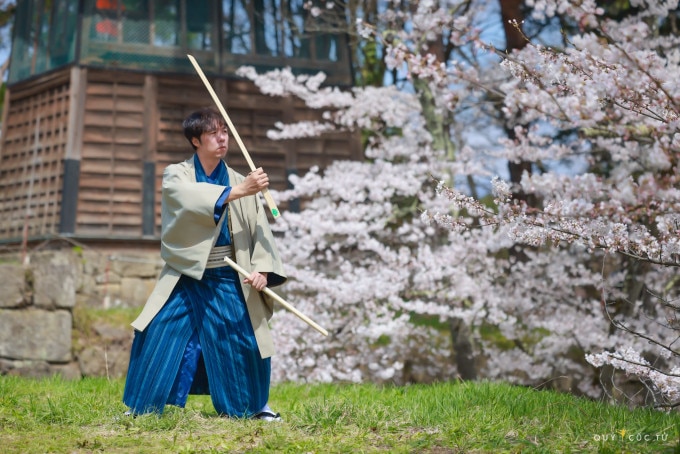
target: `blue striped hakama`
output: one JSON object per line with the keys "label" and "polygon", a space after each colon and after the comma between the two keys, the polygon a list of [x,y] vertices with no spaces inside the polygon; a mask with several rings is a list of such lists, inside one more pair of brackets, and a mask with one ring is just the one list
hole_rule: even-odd
{"label": "blue striped hakama", "polygon": [[162,412],[166,403],[184,407],[188,394],[210,394],[214,407],[219,414],[235,417],[249,417],[257,413],[268,401],[270,378],[270,358],[261,358],[236,273],[229,267],[207,269],[201,282],[183,275],[170,298],[148,327],[143,332],[135,332],[123,401],[135,414]]}

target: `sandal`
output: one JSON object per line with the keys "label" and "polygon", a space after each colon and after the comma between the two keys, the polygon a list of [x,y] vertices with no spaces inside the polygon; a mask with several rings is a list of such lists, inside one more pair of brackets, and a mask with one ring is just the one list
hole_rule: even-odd
{"label": "sandal", "polygon": [[265,410],[253,416],[253,419],[258,419],[266,421],[281,421],[281,418],[280,413],[273,413],[275,412]]}

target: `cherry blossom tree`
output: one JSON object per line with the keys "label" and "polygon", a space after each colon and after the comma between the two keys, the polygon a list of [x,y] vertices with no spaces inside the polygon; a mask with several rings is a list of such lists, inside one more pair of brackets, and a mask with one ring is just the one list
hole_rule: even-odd
{"label": "cherry blossom tree", "polygon": [[[277,195],[281,200],[303,199],[303,211],[286,213],[275,223],[292,280],[286,290],[298,307],[332,332],[328,339],[321,339],[284,313],[273,320],[282,333],[273,375],[279,380],[391,380],[397,382],[456,377],[486,377],[533,385],[552,384],[597,398],[604,390],[612,399],[645,389],[636,399],[670,407],[679,401],[680,386],[675,345],[678,335],[680,196],[678,181],[679,53],[676,36],[663,36],[654,25],[671,19],[678,2],[630,2],[639,10],[619,21],[608,19],[594,1],[575,3],[563,1],[526,1],[537,21],[559,15],[577,26],[559,48],[528,42],[513,52],[499,53],[476,28],[478,8],[424,1],[414,4],[403,28],[393,29],[394,16],[379,18],[381,25],[358,21],[356,33],[385,47],[388,69],[403,74],[409,85],[359,88],[346,92],[323,86],[323,76],[294,76],[286,69],[259,75],[249,67],[240,71],[272,96],[297,96],[324,113],[322,121],[283,125],[269,134],[272,139],[303,137],[340,129],[364,132],[366,161],[338,163],[293,179],[294,189]],[[484,107],[491,99],[503,104],[500,128],[510,127],[513,133],[480,150],[469,127],[492,122]],[[498,177],[498,162],[530,162],[531,170],[514,183]],[[442,38],[469,58],[443,60],[432,43]],[[486,198],[472,182],[484,179],[491,185]]]}
{"label": "cherry blossom tree", "polygon": [[[567,2],[536,2],[534,13],[551,15],[560,10],[569,14],[581,25],[583,32],[568,38],[573,45],[560,51],[532,44],[505,59],[503,65],[515,76],[502,86],[506,116],[531,126],[515,128],[515,141],[504,141],[504,156],[511,160],[530,160],[537,163],[580,154],[588,160],[588,172],[562,175],[549,171],[538,174],[524,173],[520,189],[543,202],[540,210],[512,198],[509,186],[495,182],[496,210],[479,211],[486,224],[506,226],[514,242],[538,247],[583,246],[592,258],[602,256],[602,282],[597,286],[605,319],[614,330],[601,343],[588,346],[586,359],[594,366],[610,365],[643,383],[651,391],[647,396],[660,406],[677,405],[680,379],[676,362],[678,279],[678,226],[678,128],[679,106],[677,37],[661,37],[652,25],[666,19],[670,10],[677,8],[677,2],[648,2],[640,12],[617,23],[598,17],[603,11],[585,1],[578,9]],[[446,189],[447,196],[462,207],[480,205],[457,191]],[[557,142],[552,131],[575,131],[570,140]],[[442,221],[452,226],[462,221],[447,215]]]}

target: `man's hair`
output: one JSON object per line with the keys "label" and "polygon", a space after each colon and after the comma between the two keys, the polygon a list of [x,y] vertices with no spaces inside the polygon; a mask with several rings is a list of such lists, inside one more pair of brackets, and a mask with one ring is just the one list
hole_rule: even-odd
{"label": "man's hair", "polygon": [[198,148],[192,143],[192,139],[195,137],[199,139],[202,133],[226,127],[226,123],[221,114],[212,108],[203,108],[190,114],[183,122],[184,135],[194,149]]}

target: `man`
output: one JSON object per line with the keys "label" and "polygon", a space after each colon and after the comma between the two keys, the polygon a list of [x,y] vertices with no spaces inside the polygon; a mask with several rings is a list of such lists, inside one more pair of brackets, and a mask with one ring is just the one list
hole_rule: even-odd
{"label": "man", "polygon": [[[136,329],[123,399],[132,415],[163,411],[166,404],[184,407],[188,394],[210,394],[217,413],[231,417],[276,420],[281,418],[269,408],[270,358],[275,351],[267,323],[273,312],[273,304],[260,291],[266,286],[281,285],[286,278],[263,207],[257,194],[270,183],[261,167],[244,177],[225,165],[229,137],[224,119],[214,109],[203,109],[188,115],[183,124],[185,135],[195,151],[193,157],[184,162],[168,166],[163,175],[162,202],[161,256],[166,263],[155,287],[140,315],[131,325]],[[252,274],[243,279],[222,260],[227,255]]]}

